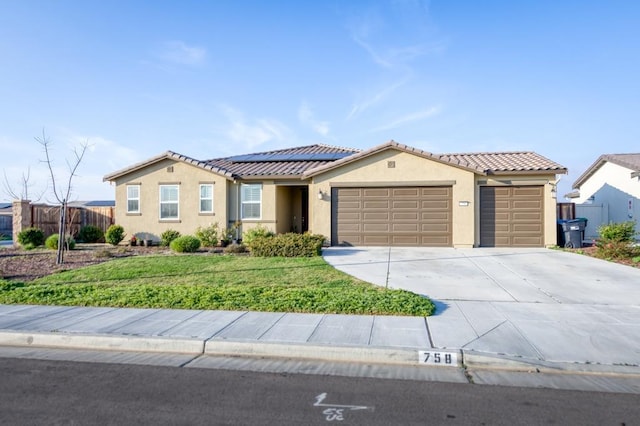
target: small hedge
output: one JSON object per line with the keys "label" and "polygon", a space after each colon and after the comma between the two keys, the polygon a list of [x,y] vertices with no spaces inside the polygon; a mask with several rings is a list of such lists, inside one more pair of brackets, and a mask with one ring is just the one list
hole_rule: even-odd
{"label": "small hedge", "polygon": [[123,240],[125,236],[124,228],[120,225],[111,225],[107,230],[105,234],[105,241],[110,244],[115,246],[119,244]]}
{"label": "small hedge", "polygon": [[160,245],[164,247],[169,247],[172,241],[181,236],[181,234],[178,230],[169,229],[162,232]]}
{"label": "small hedge", "polygon": [[35,227],[31,227],[25,229],[18,233],[17,238],[20,245],[27,249],[31,249],[43,245],[45,241],[45,237],[44,232],[40,229]]}
{"label": "small hedge", "polygon": [[181,236],[173,240],[170,244],[170,248],[174,251],[180,253],[184,252],[189,253],[197,251],[200,247],[201,243],[199,239],[193,236],[189,235],[184,235],[186,236]]}
{"label": "small hedge", "polygon": [[[52,234],[47,238],[45,242],[45,246],[49,249],[53,250],[57,250],[58,248],[59,234]],[[66,238],[67,248],[71,250],[75,249],[76,243],[75,239],[71,236],[68,235]]]}
{"label": "small hedge", "polygon": [[81,228],[78,234],[78,240],[85,243],[96,243],[102,241],[104,237],[104,232],[98,227],[94,225],[88,225]]}
{"label": "small hedge", "polygon": [[612,223],[600,226],[598,230],[600,238],[595,243],[597,248],[596,255],[601,258],[610,259],[633,258],[640,255],[640,247],[634,244],[634,238],[637,234],[635,227],[635,221],[629,221],[618,223]]}
{"label": "small hedge", "polygon": [[325,236],[314,234],[308,234],[286,233],[270,237],[258,237],[253,240],[250,246],[252,256],[260,257],[311,257],[320,255],[323,244],[325,240]]}

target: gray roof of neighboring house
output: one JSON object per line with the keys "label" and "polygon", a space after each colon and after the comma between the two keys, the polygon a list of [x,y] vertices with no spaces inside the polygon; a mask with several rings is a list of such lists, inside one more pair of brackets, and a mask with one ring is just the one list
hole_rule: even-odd
{"label": "gray roof of neighboring house", "polygon": [[608,162],[633,170],[630,174],[630,178],[640,176],[640,153],[627,153],[625,154],[605,154],[600,156],[573,184],[573,188],[577,189],[607,162]]}

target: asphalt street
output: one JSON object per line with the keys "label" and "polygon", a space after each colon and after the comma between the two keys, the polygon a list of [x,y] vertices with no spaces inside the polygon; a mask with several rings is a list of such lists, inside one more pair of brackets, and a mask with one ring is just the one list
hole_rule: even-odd
{"label": "asphalt street", "polygon": [[637,424],[640,414],[637,395],[494,386],[476,386],[448,383],[328,376],[316,376],[207,369],[37,360],[5,358],[0,365],[0,424],[33,425],[54,424],[121,425],[205,424],[210,425],[235,424],[276,424],[291,425],[328,423],[380,425],[399,424],[454,424],[537,425],[541,424],[620,425]]}

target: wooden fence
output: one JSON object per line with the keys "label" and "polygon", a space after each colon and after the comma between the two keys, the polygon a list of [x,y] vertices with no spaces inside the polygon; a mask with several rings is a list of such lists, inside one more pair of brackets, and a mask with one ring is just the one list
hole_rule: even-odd
{"label": "wooden fence", "polygon": [[[114,223],[114,207],[67,207],[67,233],[76,237],[82,227],[89,225],[94,225],[105,231]],[[60,214],[60,206],[38,205],[31,205],[32,213],[32,221],[31,226],[36,227],[42,230],[46,236],[51,235],[58,232],[59,228]]]}

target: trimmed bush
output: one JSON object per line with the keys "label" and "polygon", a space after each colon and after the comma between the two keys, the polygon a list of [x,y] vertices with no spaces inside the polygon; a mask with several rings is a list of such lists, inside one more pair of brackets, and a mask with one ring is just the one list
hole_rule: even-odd
{"label": "trimmed bush", "polygon": [[169,247],[172,241],[181,236],[180,232],[175,230],[169,229],[168,229],[161,234],[161,240],[160,245],[164,247]]}
{"label": "trimmed bush", "polygon": [[96,243],[102,241],[104,237],[104,232],[98,227],[94,225],[88,225],[81,228],[78,234],[78,240],[87,243]]}
{"label": "trimmed bush", "polygon": [[305,233],[306,234],[289,233],[276,235],[272,237],[259,237],[253,240],[250,246],[252,255],[259,257],[310,257],[320,255],[323,244],[326,238],[321,235]]}
{"label": "trimmed bush", "polygon": [[110,244],[115,246],[119,244],[123,240],[125,236],[124,228],[120,225],[111,225],[107,230],[105,234],[105,241]]}
{"label": "trimmed bush", "polygon": [[23,245],[27,249],[31,249],[40,246],[44,244],[45,238],[44,232],[38,228],[31,227],[23,230],[17,236],[19,244]]}
{"label": "trimmed bush", "polygon": [[[49,249],[54,250],[58,250],[59,234],[52,234],[47,238],[45,242],[45,246]],[[72,236],[68,235],[66,237],[66,244],[67,244],[65,248],[72,250],[75,248],[76,242]]]}
{"label": "trimmed bush", "polygon": [[197,251],[201,245],[201,241],[194,236],[188,235],[184,235],[186,236],[181,236],[173,240],[170,244],[170,248],[174,251],[180,253],[189,253]]}
{"label": "trimmed bush", "polygon": [[242,234],[242,243],[250,247],[253,241],[258,238],[267,237],[271,237],[275,236],[274,232],[261,225],[259,225],[250,229]]}
{"label": "trimmed bush", "polygon": [[219,228],[218,223],[214,223],[207,227],[198,227],[194,235],[201,241],[202,246],[207,247],[213,247],[217,245],[219,241]]}

